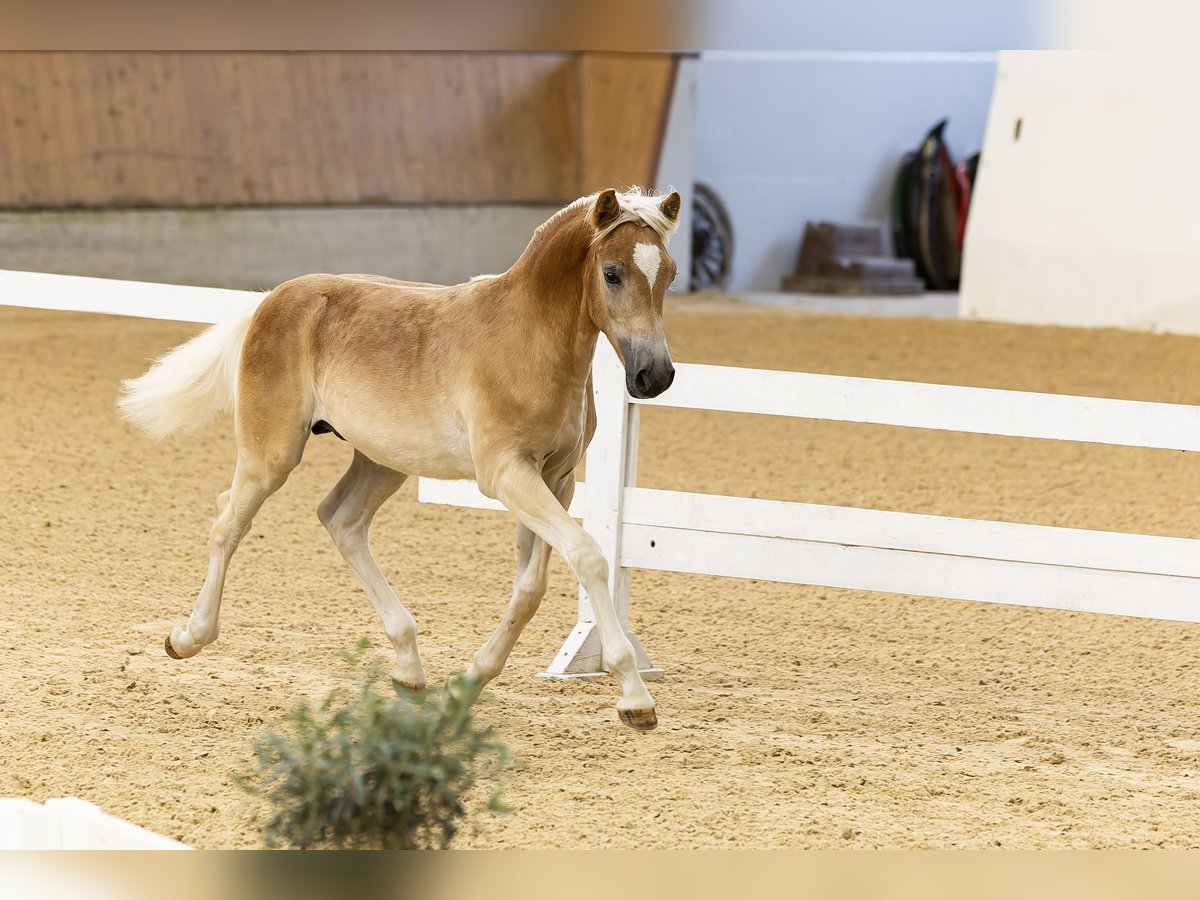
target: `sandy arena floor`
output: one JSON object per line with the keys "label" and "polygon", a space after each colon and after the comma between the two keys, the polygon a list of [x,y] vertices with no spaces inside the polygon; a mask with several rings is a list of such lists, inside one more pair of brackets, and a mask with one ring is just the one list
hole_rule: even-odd
{"label": "sandy arena floor", "polygon": [[[612,682],[561,684],[535,679],[573,623],[575,586],[557,559],[548,596],[482,711],[512,744],[522,763],[506,790],[515,815],[483,821],[461,847],[1139,847],[1200,845],[1200,626],[647,572],[634,575],[633,625],[668,678],[652,686],[662,725],[652,734],[636,734],[616,722]],[[304,463],[262,512],[232,567],[219,642],[185,663],[164,656],[163,636],[186,617],[205,571],[204,542],[216,495],[228,485],[234,447],[226,422],[189,439],[153,444],[119,420],[112,407],[119,380],[198,329],[193,325],[0,308],[0,420],[5,424],[0,540],[0,796],[79,796],[150,828],[207,849],[256,845],[255,806],[230,780],[248,767],[252,737],[302,694],[324,692],[345,668],[336,655],[364,635],[383,641],[375,615],[314,516],[315,504],[348,463],[349,449],[330,436],[311,440]],[[1200,460],[1181,454],[650,408],[643,415],[642,485],[1090,528],[1200,537]],[[679,360],[1200,404],[1200,341],[1187,338],[940,321],[821,317],[691,302],[668,312],[668,331]],[[503,611],[513,569],[510,520],[503,514],[417,505],[411,483],[380,513],[374,533],[375,553],[421,624],[422,649],[433,680],[463,667]]]}

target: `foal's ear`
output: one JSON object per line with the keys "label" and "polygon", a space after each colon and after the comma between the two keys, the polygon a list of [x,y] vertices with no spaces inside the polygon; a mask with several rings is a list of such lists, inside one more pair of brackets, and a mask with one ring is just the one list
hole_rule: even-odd
{"label": "foal's ear", "polygon": [[680,195],[677,191],[673,191],[659,204],[659,209],[669,220],[673,222],[677,220],[681,206],[681,199]]}
{"label": "foal's ear", "polygon": [[597,230],[601,231],[617,219],[621,212],[615,189],[607,189],[598,195],[592,211],[592,222]]}

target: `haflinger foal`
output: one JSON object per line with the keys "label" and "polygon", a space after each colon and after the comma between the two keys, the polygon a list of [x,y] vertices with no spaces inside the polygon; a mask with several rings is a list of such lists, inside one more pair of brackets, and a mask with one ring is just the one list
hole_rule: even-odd
{"label": "haflinger foal", "polygon": [[664,294],[677,271],[665,245],[677,226],[681,200],[676,191],[663,198],[609,189],[573,202],[539,227],[519,259],[505,272],[449,287],[364,275],[309,275],[283,283],[241,316],[216,325],[160,358],[143,376],[126,382],[118,407],[155,438],[200,425],[222,411],[232,411],[238,456],[231,487],[221,495],[209,539],[208,571],[190,619],[166,638],[166,652],[176,660],[193,656],[218,637],[220,605],[227,566],[261,506],[299,463],[309,434],[334,432],[355,450],[349,468],[319,505],[317,514],[367,593],[396,652],[395,682],[417,691],[427,680],[416,642],[417,624],[386,581],[368,545],[368,528],[377,509],[411,476],[475,479],[482,493],[503,503],[517,518],[517,576],[503,620],[475,656],[467,674],[485,683],[498,674],[546,591],[550,549],[558,550],[589,596],[599,624],[604,664],[620,681],[619,718],[636,729],[651,729],[658,723],[654,705],[637,668],[633,649],[618,620],[607,585],[608,564],[595,541],[567,514],[576,470],[595,429],[590,368],[599,334],[603,334],[624,362],[628,391],[636,398],[652,398],[670,387],[674,374],[661,323]]}

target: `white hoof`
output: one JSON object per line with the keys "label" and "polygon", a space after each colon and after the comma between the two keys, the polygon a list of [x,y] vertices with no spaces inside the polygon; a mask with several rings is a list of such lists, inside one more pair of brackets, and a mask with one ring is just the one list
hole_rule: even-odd
{"label": "white hoof", "polygon": [[167,655],[174,659],[183,659],[195,656],[202,649],[202,645],[195,644],[185,628],[176,627],[166,639],[165,648]]}

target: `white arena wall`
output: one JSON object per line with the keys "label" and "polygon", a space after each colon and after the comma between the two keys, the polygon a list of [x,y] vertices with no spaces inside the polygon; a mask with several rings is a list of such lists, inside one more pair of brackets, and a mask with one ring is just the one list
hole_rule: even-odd
{"label": "white arena wall", "polygon": [[1001,54],[995,93],[987,127],[982,164],[968,226],[960,311],[964,317],[1033,324],[1108,327],[1200,334],[1200,119],[1195,87],[1200,83],[1200,55],[1164,52],[1068,51],[1051,53],[1009,52]]}

